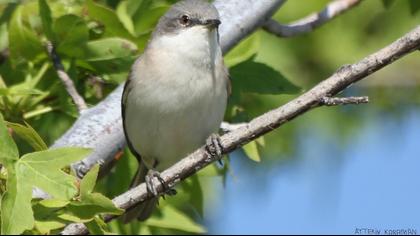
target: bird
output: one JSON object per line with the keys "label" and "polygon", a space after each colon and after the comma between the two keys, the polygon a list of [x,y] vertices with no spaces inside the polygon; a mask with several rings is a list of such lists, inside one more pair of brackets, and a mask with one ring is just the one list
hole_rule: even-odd
{"label": "bird", "polygon": [[159,20],[143,52],[134,62],[125,85],[121,102],[124,134],[129,148],[139,163],[139,169],[131,184],[131,188],[145,181],[148,190],[154,197],[136,206],[125,214],[124,222],[129,222],[136,218],[142,222],[151,216],[158,202],[159,197],[151,180],[155,177],[162,181],[160,173],[205,144],[209,149],[211,155],[222,155],[217,145],[220,140],[217,132],[223,120],[231,88],[228,70],[224,63],[219,34],[220,16],[215,6],[205,0],[184,0],[174,4]]}

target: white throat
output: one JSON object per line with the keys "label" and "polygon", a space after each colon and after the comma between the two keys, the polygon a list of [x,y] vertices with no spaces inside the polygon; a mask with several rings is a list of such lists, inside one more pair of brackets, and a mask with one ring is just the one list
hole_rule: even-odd
{"label": "white throat", "polygon": [[174,59],[179,56],[184,57],[177,59],[194,62],[194,66],[208,67],[209,69],[213,69],[217,59],[221,57],[221,51],[218,40],[218,33],[216,29],[212,30],[204,26],[195,26],[174,34],[170,34],[159,36],[153,39],[150,46],[153,50],[157,49],[160,53],[165,54]]}

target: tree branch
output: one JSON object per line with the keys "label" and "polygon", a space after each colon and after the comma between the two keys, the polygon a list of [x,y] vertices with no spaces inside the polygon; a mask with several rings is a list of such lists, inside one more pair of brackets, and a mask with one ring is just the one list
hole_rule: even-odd
{"label": "tree branch", "polygon": [[[84,147],[93,149],[93,153],[84,160],[73,165],[72,167],[81,178],[91,167],[100,162],[104,163],[103,169],[107,169],[114,161],[114,157],[124,148],[125,142],[121,120],[120,102],[123,89],[123,85],[120,85],[116,90],[109,95],[106,99],[95,106],[83,112],[71,129],[66,132],[61,138],[56,141],[52,148],[70,146]],[[222,48],[224,53],[228,52],[232,47],[251,33],[264,24],[285,1],[283,0],[268,0],[264,1],[246,0],[217,0],[213,3],[218,9],[223,23],[220,27],[220,31]]]}
{"label": "tree branch", "polygon": [[[415,29],[388,46],[356,63],[351,65],[344,66],[331,76],[307,92],[283,106],[262,115],[254,119],[246,125],[222,136],[221,143],[224,154],[230,153],[241,146],[271,131],[312,109],[323,105],[322,98],[333,96],[347,88],[347,87],[400,58],[420,48],[420,26],[417,26]],[[161,176],[167,184],[171,187],[217,160],[218,158],[209,155],[203,146],[162,173]],[[133,207],[137,204],[152,197],[148,192],[144,183],[113,199],[114,204],[123,209],[129,209]],[[86,234],[88,229],[82,224],[70,224],[61,234]],[[159,193],[164,193],[164,188],[158,179],[154,177],[153,181]],[[104,217],[108,221],[116,217],[108,215]]]}
{"label": "tree branch", "polygon": [[222,22],[219,32],[220,32],[222,47],[223,52],[227,52],[247,36],[254,32],[257,28],[261,27],[287,0],[265,0],[261,1],[251,0],[215,0],[213,4],[219,11]]}
{"label": "tree branch", "polygon": [[310,32],[326,23],[334,18],[359,4],[362,0],[334,0],[330,2],[324,10],[318,13],[314,13],[304,18],[292,23],[285,25],[279,23],[273,19],[269,20],[264,24],[263,28],[267,31],[276,35],[279,37],[291,37]]}
{"label": "tree branch", "polygon": [[355,97],[337,98],[327,97],[323,97],[320,102],[322,105],[329,106],[345,105],[354,104],[356,105],[361,104],[369,103],[369,98],[366,96],[362,97]]}
{"label": "tree branch", "polygon": [[81,113],[88,108],[83,98],[77,91],[74,84],[69,75],[65,72],[64,67],[61,62],[61,60],[58,54],[56,53],[54,45],[50,42],[47,42],[46,47],[48,54],[52,61],[58,76],[65,86],[66,89],[68,93],[71,97],[77,107],[77,108],[80,114]]}
{"label": "tree branch", "polygon": [[220,127],[220,128],[223,133],[227,133],[242,127],[247,125],[247,123],[240,123],[232,124],[227,122],[223,122]]}

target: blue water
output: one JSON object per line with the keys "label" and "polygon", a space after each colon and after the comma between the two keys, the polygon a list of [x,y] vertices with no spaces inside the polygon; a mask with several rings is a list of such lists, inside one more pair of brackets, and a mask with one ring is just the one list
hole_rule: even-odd
{"label": "blue water", "polygon": [[[226,189],[220,188],[217,209],[212,211],[207,219],[210,226],[210,233],[237,234],[275,233],[288,234],[353,234],[359,229],[385,230],[394,229],[409,229],[420,234],[420,110],[412,110],[397,118],[386,113],[378,114],[375,118],[363,123],[363,127],[358,129],[351,142],[344,146],[337,143],[335,136],[319,135],[320,131],[316,128],[299,131],[298,150],[294,159],[277,163],[273,168],[251,163],[238,152],[232,159],[233,174],[228,177]],[[255,164],[254,168],[248,167]]]}

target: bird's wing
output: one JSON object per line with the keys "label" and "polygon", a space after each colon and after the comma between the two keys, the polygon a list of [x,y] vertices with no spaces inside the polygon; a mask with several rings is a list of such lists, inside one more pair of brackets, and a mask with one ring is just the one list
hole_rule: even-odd
{"label": "bird's wing", "polygon": [[128,146],[130,150],[135,156],[138,159],[139,163],[142,163],[140,154],[135,150],[127,134],[125,120],[126,122],[125,116],[126,108],[128,100],[128,97],[133,87],[132,88],[132,84],[131,75],[132,71],[130,71],[130,73],[124,87],[123,93],[121,101],[122,119],[124,133],[127,143]]}
{"label": "bird's wing", "polygon": [[[128,100],[128,96],[133,88],[132,78],[131,74],[134,72],[131,70],[129,74],[128,78],[125,84],[121,101],[122,117],[123,126],[124,134],[126,138],[127,144],[130,150],[137,159],[139,163],[139,169],[136,175],[133,179],[130,185],[130,189],[136,186],[145,181],[145,176],[147,175],[148,171],[147,167],[144,164],[140,155],[135,149],[132,144],[127,134],[125,120],[126,122],[125,116],[126,108]],[[143,221],[150,217],[158,202],[159,198],[154,197],[146,201],[127,211],[123,218],[123,222],[127,223],[136,218],[141,221]]]}

